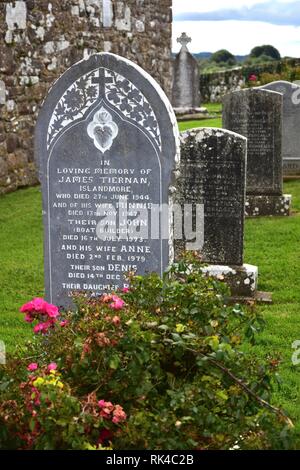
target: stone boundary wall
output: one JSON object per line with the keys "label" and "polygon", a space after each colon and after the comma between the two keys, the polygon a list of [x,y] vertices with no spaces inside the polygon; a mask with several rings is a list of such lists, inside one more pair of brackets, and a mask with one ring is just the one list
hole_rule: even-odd
{"label": "stone boundary wall", "polygon": [[[263,73],[278,74],[282,73],[287,66],[293,68],[300,67],[300,59],[287,59],[289,60],[278,61],[260,65],[245,67],[240,67],[240,68],[222,72],[207,74],[200,74],[200,85],[201,101],[202,103],[209,102],[220,102],[223,96],[230,92],[241,90],[243,88],[248,86],[248,78],[253,74],[259,77]],[[293,76],[288,79],[293,82]]]}
{"label": "stone boundary wall", "polygon": [[104,51],[118,54],[136,62],[153,76],[170,96],[172,83],[171,66],[172,0],[38,0],[0,1],[0,194],[37,183],[36,168],[33,158],[33,137],[36,118],[40,106],[51,84],[72,64],[93,53]]}

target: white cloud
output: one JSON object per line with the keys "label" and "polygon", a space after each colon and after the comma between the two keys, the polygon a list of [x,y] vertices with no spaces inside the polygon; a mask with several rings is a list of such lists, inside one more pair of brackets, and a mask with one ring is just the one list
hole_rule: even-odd
{"label": "white cloud", "polygon": [[[203,0],[173,0],[173,11],[175,15],[177,14],[189,12],[208,12],[220,9],[235,8],[235,9],[240,8],[245,6],[248,7],[266,2],[266,0]],[[272,3],[294,3],[296,0],[273,0]]]}
{"label": "white cloud", "polygon": [[[184,13],[189,12],[206,12],[213,11],[218,9],[231,8],[245,6],[250,6],[261,3],[263,3],[267,0],[208,0],[173,0],[173,10],[174,14]],[[286,0],[291,1],[293,0]]]}
{"label": "white cloud", "polygon": [[[192,21],[184,22],[173,22],[173,49],[176,53],[181,46],[175,40],[180,36],[182,32],[186,32],[192,39],[192,43],[189,44],[189,49],[193,52],[212,52],[224,48],[235,54],[239,54],[243,55],[248,54],[253,47],[264,44],[271,44],[279,49],[282,56],[286,55],[296,57],[300,57],[300,27],[288,26],[279,26],[261,22],[235,21]],[[195,0],[198,4],[198,0]]]}
{"label": "white cloud", "polygon": [[253,5],[243,5],[228,7],[228,3],[225,1],[225,7],[216,9],[208,11],[187,11],[179,13],[175,11],[174,17],[175,21],[226,21],[230,20],[243,21],[250,21],[263,22],[278,25],[300,26],[300,0],[294,0],[290,2],[286,0],[283,3],[282,0],[266,0],[262,3],[257,3]]}

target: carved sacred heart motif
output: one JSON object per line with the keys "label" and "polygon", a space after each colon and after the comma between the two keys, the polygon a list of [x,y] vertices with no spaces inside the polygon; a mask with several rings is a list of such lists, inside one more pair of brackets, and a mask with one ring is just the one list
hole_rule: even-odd
{"label": "carved sacred heart motif", "polygon": [[113,121],[112,116],[103,106],[100,110],[95,113],[94,117],[92,122],[88,125],[87,130],[89,137],[94,141],[94,145],[103,153],[111,148],[114,140],[117,136],[119,130],[117,124]]}

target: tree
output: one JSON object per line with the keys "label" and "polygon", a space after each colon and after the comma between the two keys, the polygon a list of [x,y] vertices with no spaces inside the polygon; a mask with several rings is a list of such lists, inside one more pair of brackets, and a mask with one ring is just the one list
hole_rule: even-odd
{"label": "tree", "polygon": [[232,54],[227,50],[223,49],[214,53],[211,57],[211,61],[217,63],[227,63],[230,65],[235,65],[237,61],[233,54]]}
{"label": "tree", "polygon": [[271,45],[264,45],[262,46],[258,46],[252,49],[250,55],[251,58],[258,58],[262,56],[266,56],[269,57],[274,60],[280,60],[281,58],[280,52],[274,47]]}

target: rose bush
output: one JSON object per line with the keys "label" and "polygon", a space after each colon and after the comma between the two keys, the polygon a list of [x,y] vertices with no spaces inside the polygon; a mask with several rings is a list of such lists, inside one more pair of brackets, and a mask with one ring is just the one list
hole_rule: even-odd
{"label": "rose bush", "polygon": [[1,370],[0,442],[1,448],[59,449],[102,449],[108,446],[117,449],[230,449],[281,448],[287,445],[287,436],[292,424],[284,412],[270,405],[272,390],[276,385],[278,360],[269,359],[263,362],[242,350],[245,342],[253,342],[257,333],[263,326],[262,319],[251,306],[243,309],[238,305],[227,305],[227,288],[223,283],[202,275],[202,263],[195,258],[184,260],[172,266],[162,279],[156,274],[130,277],[130,289],[96,298],[88,298],[79,293],[74,294],[74,312],[62,312],[38,298],[22,308],[26,321],[47,325],[35,329],[35,338],[20,355]]}

